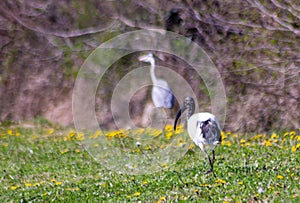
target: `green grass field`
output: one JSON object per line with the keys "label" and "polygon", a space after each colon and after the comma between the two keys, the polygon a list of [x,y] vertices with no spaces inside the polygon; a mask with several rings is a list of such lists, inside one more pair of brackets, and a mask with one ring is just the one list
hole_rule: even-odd
{"label": "green grass field", "polygon": [[[222,144],[216,148],[216,161],[214,167],[217,178],[210,174],[206,175],[202,174],[208,169],[208,165],[202,152],[180,136],[190,138],[181,131],[173,133],[169,126],[164,133],[155,130],[149,132],[138,130],[130,134],[120,131],[90,134],[86,133],[77,133],[73,130],[49,125],[26,128],[16,125],[0,126],[0,202],[131,202],[180,202],[184,201],[193,202],[293,202],[300,202],[300,131],[283,132],[279,133],[243,135],[228,132],[222,134],[223,140]],[[94,139],[92,147],[98,148],[102,144],[96,142],[101,136],[106,144],[122,150],[123,154],[143,155],[152,154],[167,147],[171,140],[178,147],[186,146],[190,149],[173,165],[161,165],[161,171],[149,174],[139,175],[122,174],[117,171],[106,169],[99,161],[95,161],[80,144],[89,139]],[[132,136],[143,143],[143,136],[152,138],[147,144],[137,148],[132,140]],[[132,166],[136,169],[140,166]],[[148,170],[152,170],[150,165]]]}

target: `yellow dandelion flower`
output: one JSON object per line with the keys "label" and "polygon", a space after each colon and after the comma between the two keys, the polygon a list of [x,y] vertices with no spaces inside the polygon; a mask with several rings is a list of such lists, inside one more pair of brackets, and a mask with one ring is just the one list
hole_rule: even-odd
{"label": "yellow dandelion flower", "polygon": [[289,135],[289,132],[285,132],[283,136],[285,137]]}
{"label": "yellow dandelion flower", "polygon": [[249,142],[247,142],[243,145],[246,146],[250,146],[252,144]]}
{"label": "yellow dandelion flower", "polygon": [[173,136],[173,133],[172,132],[168,132],[167,134],[166,132],[166,138],[169,139]]}
{"label": "yellow dandelion flower", "polygon": [[68,141],[73,140],[75,135],[76,135],[76,132],[74,131],[70,131],[66,137],[64,137],[64,141]]}
{"label": "yellow dandelion flower", "polygon": [[75,152],[78,153],[82,150],[79,149],[75,149]]}
{"label": "yellow dandelion flower", "polygon": [[68,152],[70,150],[66,149],[63,149],[65,150],[61,150],[61,154],[64,154]]}
{"label": "yellow dandelion flower", "polygon": [[283,176],[281,175],[277,175],[278,180],[279,179],[283,179]]}
{"label": "yellow dandelion flower", "polygon": [[292,152],[293,152],[297,151],[300,147],[300,143],[294,146],[292,146]]}
{"label": "yellow dandelion flower", "polygon": [[221,145],[230,147],[231,146],[231,142],[227,140],[222,140]]}
{"label": "yellow dandelion flower", "polygon": [[238,183],[239,185],[243,185],[243,181],[239,181]]}
{"label": "yellow dandelion flower", "polygon": [[30,183],[25,183],[26,188],[27,187],[31,187],[33,185]]}
{"label": "yellow dandelion flower", "polygon": [[74,137],[76,133],[75,131],[70,131],[68,135],[70,138]]}
{"label": "yellow dandelion flower", "polygon": [[189,145],[189,150],[193,149],[194,147],[195,149],[195,144],[193,143]]}
{"label": "yellow dandelion flower", "polygon": [[13,130],[12,129],[8,129],[7,132],[7,134],[12,136],[13,134]]}
{"label": "yellow dandelion flower", "polygon": [[77,134],[76,139],[79,141],[81,141],[85,139],[84,135],[85,134],[81,132]]}
{"label": "yellow dandelion flower", "polygon": [[187,200],[189,198],[186,196],[182,196],[183,201],[184,200]]}
{"label": "yellow dandelion flower", "polygon": [[35,187],[38,187],[40,184],[36,182],[32,185]]}
{"label": "yellow dandelion flower", "polygon": [[155,129],[153,129],[149,134],[151,135],[149,136],[157,137],[161,135],[162,133],[162,131]]}
{"label": "yellow dandelion flower", "polygon": [[6,147],[10,144],[7,143],[3,143],[3,146]]}
{"label": "yellow dandelion flower", "polygon": [[226,183],[226,181],[221,179],[217,179],[216,181],[215,179],[215,183],[219,183],[224,184]]}
{"label": "yellow dandelion flower", "polygon": [[166,169],[167,168],[168,168],[167,164],[166,163],[162,163],[161,166],[162,167]]}
{"label": "yellow dandelion flower", "polygon": [[185,131],[183,129],[179,129],[177,128],[174,133],[175,134],[179,134]]}
{"label": "yellow dandelion flower", "polygon": [[62,182],[58,181],[54,184],[57,186],[63,185],[62,184]]}
{"label": "yellow dandelion flower", "polygon": [[173,131],[173,126],[169,125],[166,125],[165,127],[165,131]]}
{"label": "yellow dandelion flower", "polygon": [[111,131],[113,132],[109,132],[105,133],[105,137],[110,138],[114,137],[115,136],[115,132]]}
{"label": "yellow dandelion flower", "polygon": [[165,201],[166,200],[164,196],[163,197],[159,197],[161,198],[155,203],[161,203]]}
{"label": "yellow dandelion flower", "polygon": [[292,131],[288,134],[291,136],[295,136],[296,134],[296,132],[294,131]]}
{"label": "yellow dandelion flower", "polygon": [[300,135],[298,135],[294,138],[298,141],[300,141]]}
{"label": "yellow dandelion flower", "polygon": [[140,192],[136,192],[132,195],[136,197],[140,196],[141,193]]}
{"label": "yellow dandelion flower", "polygon": [[146,150],[151,150],[152,149],[151,146],[147,145],[149,146],[146,146]]}
{"label": "yellow dandelion flower", "polygon": [[135,130],[134,133],[137,134],[141,134],[145,132],[145,129],[143,128],[139,128]]}
{"label": "yellow dandelion flower", "polygon": [[203,184],[202,186],[206,187],[210,188],[208,187],[212,187],[210,185],[206,183],[207,184]]}
{"label": "yellow dandelion flower", "polygon": [[11,186],[10,188],[11,190],[15,190],[19,187],[15,186]]}
{"label": "yellow dandelion flower", "polygon": [[227,136],[223,130],[221,133],[222,140],[227,138]]}
{"label": "yellow dandelion flower", "polygon": [[250,139],[253,140],[257,140],[261,138],[262,137],[264,136],[262,134],[258,134],[254,136]]}
{"label": "yellow dandelion flower", "polygon": [[54,133],[54,129],[53,128],[49,128],[51,129],[48,129],[48,134],[50,135]]}
{"label": "yellow dandelion flower", "polygon": [[196,189],[195,188],[194,193],[198,193],[199,191],[200,190]]}
{"label": "yellow dandelion flower", "polygon": [[268,140],[264,140],[264,141],[265,146],[269,147],[267,146],[272,146],[272,143]]}
{"label": "yellow dandelion flower", "polygon": [[100,145],[96,143],[95,142],[94,147],[98,147]]}
{"label": "yellow dandelion flower", "polygon": [[240,142],[241,144],[246,143],[246,140],[245,139],[241,139]]}
{"label": "yellow dandelion flower", "polygon": [[102,131],[101,130],[97,130],[95,133],[89,136],[90,139],[95,139],[99,137],[100,135],[101,137]]}
{"label": "yellow dandelion flower", "polygon": [[115,136],[118,138],[127,138],[128,137],[128,133],[120,133]]}
{"label": "yellow dandelion flower", "polygon": [[274,132],[271,136],[271,139],[278,139],[280,137],[275,133]]}
{"label": "yellow dandelion flower", "polygon": [[143,185],[147,185],[148,182],[147,181],[143,181],[142,185],[143,183]]}
{"label": "yellow dandelion flower", "polygon": [[16,131],[15,136],[17,136],[17,137],[21,135],[18,131],[17,133]]}

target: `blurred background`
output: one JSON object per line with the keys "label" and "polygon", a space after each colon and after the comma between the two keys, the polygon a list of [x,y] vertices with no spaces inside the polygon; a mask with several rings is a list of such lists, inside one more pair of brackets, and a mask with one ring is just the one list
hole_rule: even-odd
{"label": "blurred background", "polygon": [[[224,130],[229,131],[254,132],[299,129],[300,116],[300,3],[296,0],[269,0],[265,1],[253,0],[149,0],[145,1],[137,0],[108,1],[92,0],[63,0],[59,1],[47,0],[8,1],[2,0],[0,4],[0,65],[0,121],[3,123],[12,121],[17,122],[28,122],[37,119],[43,119],[66,126],[73,126],[72,107],[72,92],[76,76],[82,64],[89,54],[102,43],[120,34],[136,30],[157,28],[175,32],[192,40],[204,49],[218,69],[225,87],[227,98],[227,115]],[[137,59],[138,53],[134,53],[117,61],[105,74],[98,89],[96,99],[96,109],[98,120],[105,129],[113,128],[113,120],[110,108],[110,101],[114,88],[126,73],[142,65]],[[167,66],[181,75],[188,81],[199,99],[200,111],[210,111],[210,96],[204,84],[194,70],[184,62],[173,56],[161,53],[156,53],[156,63],[161,66]],[[151,88],[142,88],[130,101],[130,111],[135,121],[141,121],[146,104],[151,102]]]}

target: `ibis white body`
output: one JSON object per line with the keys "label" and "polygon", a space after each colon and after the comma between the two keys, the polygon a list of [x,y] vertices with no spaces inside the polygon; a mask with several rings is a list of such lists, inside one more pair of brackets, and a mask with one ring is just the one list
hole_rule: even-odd
{"label": "ibis white body", "polygon": [[213,114],[207,112],[203,112],[201,113],[193,114],[188,120],[188,131],[189,135],[195,144],[196,145],[200,147],[202,151],[206,151],[205,145],[206,146],[210,146],[212,150],[214,149],[216,145],[220,144],[221,140],[221,130],[220,125],[217,119]]}

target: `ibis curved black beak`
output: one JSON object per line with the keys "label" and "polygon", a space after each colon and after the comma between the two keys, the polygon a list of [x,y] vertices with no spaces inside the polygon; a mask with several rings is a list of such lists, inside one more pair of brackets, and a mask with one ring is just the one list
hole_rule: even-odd
{"label": "ibis curved black beak", "polygon": [[176,131],[176,126],[179,119],[182,114],[186,109],[186,106],[185,105],[181,107],[178,112],[175,119],[174,126],[173,130]]}

